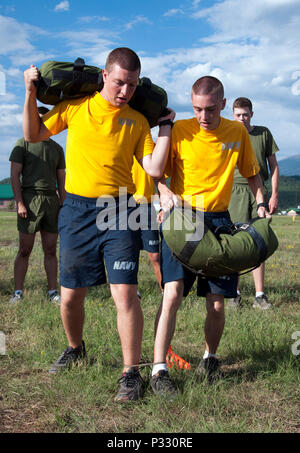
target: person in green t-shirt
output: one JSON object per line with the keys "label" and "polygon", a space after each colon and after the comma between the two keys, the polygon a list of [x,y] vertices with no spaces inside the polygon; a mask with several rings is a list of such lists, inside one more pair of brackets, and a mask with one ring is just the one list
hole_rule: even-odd
{"label": "person in green t-shirt", "polygon": [[[269,171],[270,169],[271,179],[272,193],[267,205],[270,214],[274,213],[278,206],[279,170],[275,152],[276,153],[279,149],[271,133],[267,127],[251,125],[251,119],[253,115],[252,103],[248,98],[240,97],[235,100],[233,104],[233,116],[235,120],[243,123],[247,130],[260,167],[260,175],[263,183],[265,199],[269,198],[265,184],[269,177]],[[229,209],[230,216],[233,222],[245,222],[253,218],[257,217],[257,205],[245,178],[241,176],[236,167],[234,175],[234,182]],[[258,268],[253,271],[253,276],[256,293],[255,299],[253,302],[253,308],[270,309],[272,306],[264,292],[264,274],[265,266],[263,262]],[[228,305],[231,307],[241,308],[241,294],[238,287],[238,294],[235,299],[231,299]]]}
{"label": "person in green t-shirt", "polygon": [[[48,296],[51,302],[60,303],[60,296],[57,290],[57,263],[56,248],[58,235],[57,224],[59,210],[65,198],[65,160],[63,148],[54,141],[50,139],[36,143],[27,142],[22,138],[16,142],[9,159],[11,163],[11,183],[15,197],[17,212],[17,225],[19,233],[19,248],[14,265],[14,281],[15,291],[10,300],[11,305],[22,301],[24,282],[28,267],[29,259],[34,243],[36,232],[40,231],[44,257],[44,263],[48,284]],[[49,111],[46,107],[38,107],[40,117]]]}

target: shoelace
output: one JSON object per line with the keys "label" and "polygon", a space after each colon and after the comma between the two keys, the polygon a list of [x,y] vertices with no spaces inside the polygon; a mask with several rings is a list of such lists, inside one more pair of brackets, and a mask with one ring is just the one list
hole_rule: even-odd
{"label": "shoelace", "polygon": [[78,348],[74,349],[72,347],[68,346],[64,352],[61,355],[57,361],[57,363],[62,364],[66,364],[68,360],[77,358],[79,354],[78,353]]}
{"label": "shoelace", "polygon": [[139,373],[138,373],[127,372],[123,374],[119,380],[120,385],[121,384],[124,384],[126,387],[133,388],[137,386],[139,382],[142,382],[142,379]]}
{"label": "shoelace", "polygon": [[166,389],[164,388],[174,391],[175,389],[175,388],[169,377],[168,372],[163,370],[163,372],[160,372],[158,378],[163,389]]}

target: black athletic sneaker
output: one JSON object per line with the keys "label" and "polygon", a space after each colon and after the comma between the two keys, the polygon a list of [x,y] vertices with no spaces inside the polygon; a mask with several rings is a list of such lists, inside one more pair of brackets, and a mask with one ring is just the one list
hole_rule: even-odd
{"label": "black athletic sneaker", "polygon": [[272,305],[268,300],[267,296],[265,296],[264,294],[261,296],[255,297],[255,299],[252,306],[254,307],[252,308],[259,308],[264,310],[273,308],[272,307]]}
{"label": "black athletic sneaker", "polygon": [[155,394],[166,397],[171,399],[176,397],[178,393],[178,392],[176,388],[170,379],[168,371],[164,370],[161,370],[153,376],[151,378],[151,386]]}
{"label": "black athletic sneaker", "polygon": [[218,379],[222,377],[222,374],[220,370],[220,365],[218,359],[214,357],[209,357],[205,359],[202,359],[197,370],[196,371],[197,377],[201,379],[207,379],[209,383],[211,383]]}
{"label": "black athletic sneaker", "polygon": [[241,309],[242,307],[241,295],[238,295],[234,298],[230,299],[227,305],[230,309],[231,308]]}
{"label": "black athletic sneaker", "polygon": [[75,348],[70,347],[72,346],[68,346],[58,359],[52,366],[49,371],[49,373],[54,374],[55,374],[60,371],[63,371],[70,367],[71,365],[76,363],[81,359],[83,359],[86,355],[86,353],[84,341],[82,341],[82,346]]}
{"label": "black athletic sneaker", "polygon": [[130,368],[127,372],[124,372],[118,382],[120,385],[119,391],[116,397],[115,396],[115,401],[123,402],[127,402],[137,400],[142,397],[144,392],[143,387],[144,382],[138,370],[134,368]]}

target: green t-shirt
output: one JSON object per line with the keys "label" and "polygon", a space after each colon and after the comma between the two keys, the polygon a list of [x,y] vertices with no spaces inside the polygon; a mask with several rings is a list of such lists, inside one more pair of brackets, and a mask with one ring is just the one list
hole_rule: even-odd
{"label": "green t-shirt", "polygon": [[[258,163],[260,167],[260,175],[263,182],[267,181],[269,176],[267,158],[272,155],[276,153],[279,149],[271,133],[267,127],[261,126],[254,126],[252,130],[249,134],[252,146],[255,152]],[[246,184],[248,183],[247,179],[243,178],[239,172],[237,168],[235,168],[234,177],[234,184]]]}
{"label": "green t-shirt", "polygon": [[26,142],[23,137],[16,142],[16,143],[11,153],[9,160],[23,165],[21,178],[22,188],[24,190],[29,189],[45,191],[55,191],[57,178],[56,173],[57,169],[65,169],[65,160],[63,148],[61,146],[51,139],[36,143]]}

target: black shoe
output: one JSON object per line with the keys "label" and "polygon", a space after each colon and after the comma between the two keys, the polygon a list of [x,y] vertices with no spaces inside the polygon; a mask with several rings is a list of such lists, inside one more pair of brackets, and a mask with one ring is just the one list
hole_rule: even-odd
{"label": "black shoe", "polygon": [[240,309],[242,308],[241,295],[238,295],[234,298],[230,299],[227,305],[229,308],[233,308]]}
{"label": "black shoe", "polygon": [[72,348],[71,346],[68,346],[58,359],[52,366],[49,371],[49,373],[54,374],[55,374],[60,371],[63,371],[70,367],[73,364],[77,363],[78,361],[86,356],[86,353],[84,341],[82,341],[82,345],[76,348]]}
{"label": "black shoe", "polygon": [[202,359],[197,370],[196,371],[197,377],[201,379],[207,379],[209,383],[211,383],[218,379],[222,378],[222,374],[220,370],[220,365],[218,359],[214,357],[209,357],[205,359]]}
{"label": "black shoe", "polygon": [[265,310],[270,309],[272,308],[272,304],[269,302],[267,297],[263,294],[262,296],[255,297],[255,299],[252,306],[254,307],[252,308],[259,308]]}
{"label": "black shoe", "polygon": [[137,400],[142,397],[144,392],[143,389],[143,385],[144,383],[140,374],[138,370],[134,368],[130,368],[129,371],[123,373],[121,377],[118,381],[120,385],[119,391],[116,397],[115,396],[115,401],[124,402],[132,401]]}
{"label": "black shoe", "polygon": [[174,398],[177,396],[178,392],[176,388],[170,379],[168,371],[164,370],[160,370],[158,373],[151,377],[151,386],[155,394],[169,398]]}

